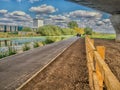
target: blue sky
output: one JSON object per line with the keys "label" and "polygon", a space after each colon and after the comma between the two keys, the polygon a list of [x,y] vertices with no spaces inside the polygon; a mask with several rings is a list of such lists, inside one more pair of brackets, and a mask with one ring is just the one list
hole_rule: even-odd
{"label": "blue sky", "polygon": [[65,18],[73,19],[77,19],[82,17],[89,18],[108,18],[108,15],[104,13],[94,10],[90,8],[70,2],[63,0],[0,0],[0,23],[16,23],[20,24],[24,22],[32,22],[32,19],[36,17],[40,18],[44,18],[45,20],[45,18],[60,19],[67,19]]}
{"label": "blue sky", "polygon": [[22,11],[27,12],[25,13],[32,15],[30,16],[35,17],[35,13],[29,11],[29,10],[31,7],[35,7],[40,6],[44,4],[53,6],[57,9],[59,10],[51,14],[59,14],[68,12],[76,10],[89,10],[91,11],[92,9],[79,5],[74,3],[63,0],[1,0],[0,3],[0,9],[5,9],[9,11],[9,12],[16,11]]}

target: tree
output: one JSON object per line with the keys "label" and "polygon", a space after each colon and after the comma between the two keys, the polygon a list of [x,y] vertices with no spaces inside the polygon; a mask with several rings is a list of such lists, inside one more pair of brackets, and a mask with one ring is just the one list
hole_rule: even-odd
{"label": "tree", "polygon": [[42,35],[43,36],[60,36],[61,34],[61,28],[57,26],[51,25],[44,25],[46,26],[39,27],[37,33]]}
{"label": "tree", "polygon": [[22,30],[22,31],[27,32],[31,32],[32,30],[32,29],[28,27],[24,27]]}
{"label": "tree", "polygon": [[58,26],[52,25],[45,25],[43,26],[38,28],[38,29],[37,33],[43,36],[54,36],[67,35],[75,35],[76,34],[74,29],[68,28],[62,28]]}
{"label": "tree", "polygon": [[74,29],[76,27],[78,27],[78,25],[76,21],[72,21],[68,23],[68,27]]}
{"label": "tree", "polygon": [[92,35],[92,28],[88,27],[87,27],[84,29],[85,33],[85,34],[90,35]]}
{"label": "tree", "polygon": [[81,35],[85,33],[84,28],[80,28],[76,27],[75,28],[76,33],[82,34]]}

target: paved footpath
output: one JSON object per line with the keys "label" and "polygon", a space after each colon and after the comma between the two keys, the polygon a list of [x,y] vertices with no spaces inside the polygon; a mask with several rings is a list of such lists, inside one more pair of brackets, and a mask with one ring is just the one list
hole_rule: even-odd
{"label": "paved footpath", "polygon": [[52,60],[65,49],[68,47],[78,39],[76,37],[72,37],[74,38],[71,38],[67,40],[65,40],[51,44],[47,45],[46,46],[37,48],[23,53],[8,57],[0,60],[0,90],[14,90],[27,80],[34,74],[41,69]]}

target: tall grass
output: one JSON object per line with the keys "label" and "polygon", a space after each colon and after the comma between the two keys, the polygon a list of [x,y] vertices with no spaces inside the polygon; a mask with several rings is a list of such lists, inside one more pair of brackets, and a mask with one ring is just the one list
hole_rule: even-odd
{"label": "tall grass", "polygon": [[14,49],[16,48],[8,47],[9,56],[12,55],[16,54],[18,52]]}
{"label": "tall grass", "polygon": [[30,50],[30,47],[26,44],[24,44],[23,48],[23,52],[24,51]]}
{"label": "tall grass", "polygon": [[2,58],[12,55],[16,54],[17,52],[14,47],[10,47],[9,45],[8,50],[9,51],[0,52],[0,58]]}
{"label": "tall grass", "polygon": [[109,34],[99,33],[95,33],[90,36],[92,38],[96,38],[109,39],[115,39],[116,35],[114,34]]}

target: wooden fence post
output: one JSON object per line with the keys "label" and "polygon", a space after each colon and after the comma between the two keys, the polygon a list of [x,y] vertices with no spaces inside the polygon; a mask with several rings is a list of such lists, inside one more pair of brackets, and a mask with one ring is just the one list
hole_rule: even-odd
{"label": "wooden fence post", "polygon": [[[87,55],[87,62],[89,73],[89,82],[90,88],[91,90],[95,90],[94,87],[94,77],[93,79],[95,69],[94,66],[93,59],[94,55],[93,57],[94,53],[94,40],[89,38],[89,36],[87,36],[86,39]],[[91,46],[92,44],[92,48]]]}
{"label": "wooden fence post", "polygon": [[98,52],[103,59],[104,61],[105,59],[105,47],[103,46],[98,46],[96,47]]}
{"label": "wooden fence post", "polygon": [[[99,84],[100,90],[103,90],[103,83],[104,77],[102,77],[102,75],[98,66],[96,62],[96,72],[99,82]],[[96,48],[98,53],[99,53],[103,60],[105,60],[105,47],[103,46],[97,46]]]}

